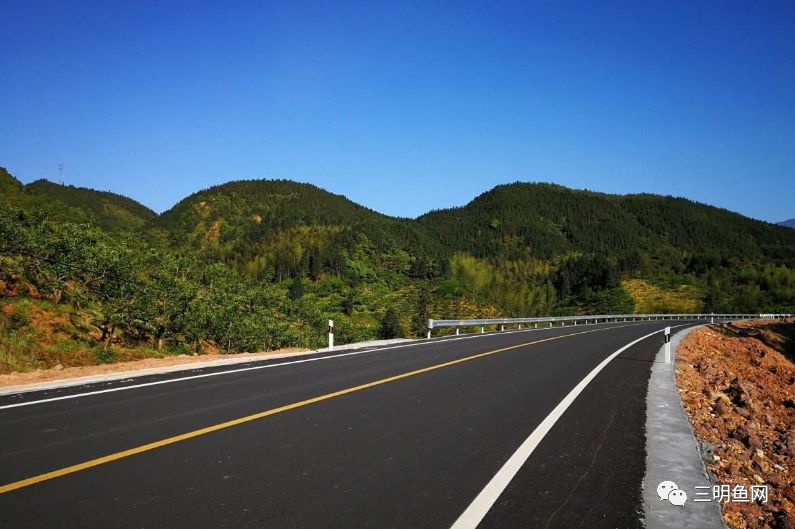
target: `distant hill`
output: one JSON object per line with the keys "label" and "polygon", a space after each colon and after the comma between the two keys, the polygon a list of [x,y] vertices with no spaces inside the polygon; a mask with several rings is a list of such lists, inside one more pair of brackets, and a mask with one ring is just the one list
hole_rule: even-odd
{"label": "distant hill", "polygon": [[114,231],[139,229],[157,217],[155,212],[133,200],[114,193],[58,184],[43,179],[24,185],[4,168],[0,168],[0,196],[7,205],[21,209],[46,211],[51,218],[65,222],[90,223],[106,230]]}
{"label": "distant hill", "polygon": [[618,259],[626,269],[637,266],[640,257],[650,257],[666,261],[686,259],[717,261],[724,259],[756,260],[791,263],[795,261],[795,234],[778,226],[754,220],[729,211],[679,198],[650,195],[613,195],[571,189],[551,184],[516,183],[495,187],[462,207],[431,212],[418,218],[418,223],[450,250],[467,252],[479,257],[515,259],[543,258],[550,259],[574,253],[594,253]]}
{"label": "distant hill", "polygon": [[[0,171],[0,192],[9,239],[17,222],[27,225],[31,244],[49,247],[56,261],[62,252],[57,240],[40,238],[49,230],[75,237],[83,229],[73,224],[91,223],[103,233],[103,260],[126,253],[143,256],[164,252],[163,263],[193,262],[194,272],[214,263],[222,264],[250,293],[250,284],[275,286],[289,300],[279,313],[289,327],[298,321],[320,321],[324,313],[344,314],[351,335],[372,336],[379,316],[389,306],[397,307],[418,334],[426,317],[461,317],[485,314],[523,315],[649,311],[738,310],[751,311],[795,308],[795,230],[747,218],[733,212],[680,198],[654,195],[614,195],[541,183],[516,183],[496,186],[462,207],[432,211],[415,219],[392,218],[310,184],[283,180],[233,181],[193,193],[159,216],[137,202],[113,193],[60,185],[43,180],[24,186],[4,169]],[[191,281],[215,283],[206,275],[172,277],[179,265],[168,271],[159,271],[151,281]],[[18,209],[41,212],[57,226],[40,226],[42,216],[13,220]],[[29,281],[41,291],[43,278],[33,275]],[[23,270],[2,277],[24,278]],[[74,279],[73,287],[79,290],[82,279]]]}
{"label": "distant hill", "polygon": [[16,207],[17,207],[25,201],[25,192],[24,185],[12,175],[4,168],[0,166],[0,197],[3,203]]}
{"label": "distant hill", "polygon": [[795,219],[789,219],[791,220],[784,221],[779,223],[780,225],[792,228],[795,228]]}
{"label": "distant hill", "polygon": [[234,181],[194,193],[160,216],[126,196],[40,181],[24,186],[4,169],[0,173],[0,372],[41,365],[92,363],[168,350],[175,353],[225,350],[229,352],[290,347],[316,348],[324,344],[327,319],[333,319],[339,344],[376,338],[387,313],[397,315],[400,334],[423,336],[428,318],[455,318],[644,312],[795,312],[795,230],[751,219],[732,212],[680,198],[651,195],[613,195],[534,182],[496,186],[462,207],[430,212],[415,219],[391,218],[310,184],[281,180]]}
{"label": "distant hill", "polygon": [[[316,277],[322,270],[343,273],[357,248],[377,261],[375,256],[400,251],[422,256],[429,250],[428,238],[409,220],[389,217],[357,204],[342,196],[325,191],[313,185],[283,180],[251,180],[230,182],[198,192],[181,201],[151,224],[152,229],[164,235],[178,246],[188,246],[207,255],[220,258],[237,269],[257,277],[269,276],[279,278],[309,275]],[[350,271],[365,278],[369,274],[383,275],[381,270]],[[389,274],[403,270],[388,270]]]}
{"label": "distant hill", "polygon": [[129,198],[114,193],[54,183],[47,180],[41,179],[24,186],[31,194],[52,199],[84,212],[100,227],[107,229],[136,229],[157,218],[157,213],[137,202]]}

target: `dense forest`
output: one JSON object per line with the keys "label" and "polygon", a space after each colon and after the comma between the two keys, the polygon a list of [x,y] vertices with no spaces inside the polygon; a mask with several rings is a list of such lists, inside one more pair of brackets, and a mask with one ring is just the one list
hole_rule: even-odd
{"label": "dense forest", "polygon": [[43,366],[103,362],[152,355],[253,351],[289,347],[316,347],[323,344],[326,318],[335,319],[338,343],[383,337],[423,335],[428,318],[664,311],[795,311],[795,230],[746,218],[735,213],[678,198],[649,195],[615,196],[545,184],[517,183],[495,187],[464,207],[430,212],[414,220],[388,217],[308,184],[285,181],[237,181],[197,192],[160,215],[134,201],[115,194],[39,181],[25,185],[0,168],[0,372]]}

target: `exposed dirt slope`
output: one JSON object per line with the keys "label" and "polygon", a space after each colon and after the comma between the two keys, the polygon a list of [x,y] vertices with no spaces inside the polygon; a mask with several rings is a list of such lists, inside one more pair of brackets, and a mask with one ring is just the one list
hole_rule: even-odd
{"label": "exposed dirt slope", "polygon": [[724,520],[730,528],[795,529],[795,366],[792,361],[795,354],[795,321],[774,323],[757,321],[723,325],[713,325],[693,331],[679,346],[677,354],[677,381],[685,408],[698,438],[706,448],[705,458],[714,483],[735,486],[769,485],[769,499],[768,503],[722,503]]}

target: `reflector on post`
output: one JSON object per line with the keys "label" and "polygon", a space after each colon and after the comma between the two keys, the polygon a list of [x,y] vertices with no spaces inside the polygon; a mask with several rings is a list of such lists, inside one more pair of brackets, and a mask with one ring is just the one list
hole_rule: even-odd
{"label": "reflector on post", "polygon": [[665,349],[665,363],[670,365],[671,361],[671,346],[670,342],[671,338],[671,327],[666,327],[664,331]]}

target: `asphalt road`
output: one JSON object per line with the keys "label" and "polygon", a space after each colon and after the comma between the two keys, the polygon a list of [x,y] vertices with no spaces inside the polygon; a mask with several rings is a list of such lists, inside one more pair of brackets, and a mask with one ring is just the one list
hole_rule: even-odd
{"label": "asphalt road", "polygon": [[[342,355],[319,354],[297,363],[286,359],[188,374],[209,376],[169,382],[186,374],[172,374],[44,393],[0,397],[0,528],[154,528],[281,528],[450,528],[537,427],[598,364],[629,343],[663,327],[687,322],[615,323],[439,339]],[[604,367],[561,415],[488,508],[479,527],[642,527],[641,487],[645,455],[645,397],[651,363],[663,339],[656,333],[624,351]],[[125,386],[124,390],[81,396],[85,392],[113,389]]]}

